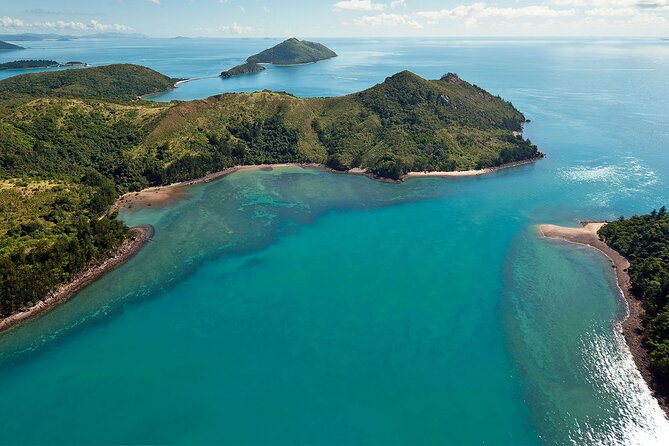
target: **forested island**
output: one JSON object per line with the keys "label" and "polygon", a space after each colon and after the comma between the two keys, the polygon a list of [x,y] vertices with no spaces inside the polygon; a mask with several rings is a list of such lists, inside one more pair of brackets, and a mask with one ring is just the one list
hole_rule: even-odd
{"label": "forested island", "polygon": [[437,80],[426,80],[405,70],[362,92],[340,97],[306,99],[271,91],[225,94],[197,101],[162,103],[137,100],[142,96],[173,87],[176,80],[136,64],[111,66],[20,75],[0,81],[0,292],[0,317],[8,316],[38,301],[60,284],[117,248],[130,234],[128,228],[107,211],[121,193],[196,178],[234,166],[267,163],[315,163],[339,170],[362,168],[381,178],[399,179],[408,171],[481,169],[542,156],[535,146],[520,134],[525,118],[513,105],[450,73]]}
{"label": "forested island", "polygon": [[247,74],[256,73],[266,69],[259,64],[263,63],[277,65],[294,65],[312,63],[336,57],[336,53],[320,43],[290,38],[273,47],[251,56],[247,58],[246,63],[239,65],[221,73],[221,77],[226,78],[242,74]]}
{"label": "forested island", "polygon": [[45,68],[68,67],[83,67],[87,64],[77,61],[73,61],[62,63],[52,60],[18,60],[4,63],[0,63],[0,70],[17,69],[28,69]]}
{"label": "forested island", "polygon": [[2,41],[0,41],[0,50],[12,50],[25,49],[22,47],[17,45]]}

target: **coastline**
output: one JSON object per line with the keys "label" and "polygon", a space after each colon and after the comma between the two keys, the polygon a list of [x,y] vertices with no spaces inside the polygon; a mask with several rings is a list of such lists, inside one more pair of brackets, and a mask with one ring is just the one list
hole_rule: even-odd
{"label": "coastline", "polygon": [[533,163],[543,158],[544,157],[537,157],[530,159],[508,163],[498,166],[476,170],[454,171],[436,171],[414,172],[409,172],[402,177],[402,179],[420,178],[427,177],[440,177],[444,178],[461,177],[478,176],[496,172],[500,170],[516,167]]}
{"label": "coastline", "polygon": [[643,331],[642,318],[645,312],[641,301],[635,298],[631,292],[631,280],[627,271],[630,265],[629,261],[599,238],[597,231],[607,223],[598,221],[581,222],[581,228],[559,226],[550,224],[542,224],[537,226],[538,233],[544,238],[569,242],[591,247],[602,253],[610,262],[614,271],[618,288],[627,308],[627,314],[621,323],[622,332],[637,368],[660,406],[669,418],[669,396],[658,393],[656,384],[650,370],[650,359],[648,351],[645,346]]}
{"label": "coastline", "polygon": [[133,236],[122,243],[120,247],[103,259],[89,267],[61,285],[38,302],[29,308],[1,319],[0,320],[0,332],[7,330],[37,316],[66,301],[88,285],[94,282],[110,271],[124,263],[135,255],[153,235],[154,231],[153,227],[148,225],[132,227]]}
{"label": "coastline", "polygon": [[333,173],[365,176],[371,179],[384,182],[397,183],[416,178],[425,178],[429,177],[440,178],[456,178],[485,175],[506,169],[533,163],[543,158],[537,157],[532,159],[509,163],[487,169],[459,171],[409,172],[397,180],[379,177],[365,169],[358,167],[343,171],[336,170],[319,163],[288,163],[245,165],[234,166],[196,179],[159,186],[149,187],[136,192],[128,192],[117,199],[108,212],[116,212],[123,208],[131,208],[136,205],[144,205],[148,206],[168,203],[183,196],[182,189],[187,186],[209,182],[226,176],[236,172],[254,170],[270,170],[276,168],[298,167],[323,170]]}
{"label": "coastline", "polygon": [[[234,166],[196,179],[161,186],[149,187],[137,192],[128,192],[117,199],[107,213],[117,212],[121,209],[142,205],[164,204],[183,197],[183,188],[197,184],[206,183],[240,171],[263,170],[292,167],[323,170],[334,173],[365,176],[378,181],[397,183],[414,178],[433,177],[456,177],[477,176],[495,172],[499,170],[531,163],[542,158],[538,157],[532,159],[479,170],[443,172],[411,172],[396,180],[378,177],[363,168],[353,168],[346,171],[339,171],[318,163],[284,163]],[[146,225],[132,228],[134,235],[123,243],[117,250],[101,261],[88,268],[60,286],[32,307],[11,315],[0,320],[0,333],[36,316],[67,300],[86,286],[94,282],[110,271],[133,257],[154,234],[153,227]]]}

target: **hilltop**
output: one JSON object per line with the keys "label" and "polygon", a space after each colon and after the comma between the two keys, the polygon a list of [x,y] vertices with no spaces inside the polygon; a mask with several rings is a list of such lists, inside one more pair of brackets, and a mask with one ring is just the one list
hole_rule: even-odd
{"label": "hilltop", "polygon": [[247,63],[240,65],[234,67],[228,70],[221,73],[219,77],[227,78],[239,75],[246,74],[251,74],[260,72],[266,70],[263,66],[256,63],[248,62]]}
{"label": "hilltop", "polygon": [[312,63],[336,57],[336,53],[320,43],[290,38],[268,49],[247,58],[246,63],[235,67],[222,73],[220,77],[229,77],[240,74],[246,74],[259,72],[265,69],[258,64],[264,63],[278,65],[292,65]]}
{"label": "hilltop", "polygon": [[196,101],[161,103],[138,100],[139,96],[172,87],[175,80],[142,66],[114,65],[103,67],[20,75],[0,81],[0,249],[0,318],[38,299],[122,243],[131,233],[111,216],[99,219],[121,193],[196,178],[237,165],[296,162],[316,163],[340,170],[363,168],[380,177],[398,179],[409,171],[437,170],[441,171],[483,168],[541,156],[536,147],[518,133],[525,119],[511,104],[451,74],[436,80],[427,80],[405,70],[364,91],[341,97],[307,99],[270,91],[225,94]]}
{"label": "hilltop", "polygon": [[337,54],[320,43],[312,42],[290,38],[278,44],[273,47],[251,56],[246,61],[256,63],[266,63],[278,65],[289,65],[311,63],[332,58],[337,56]]}
{"label": "hilltop", "polygon": [[6,42],[2,41],[0,41],[0,50],[13,50],[24,49],[23,47]]}

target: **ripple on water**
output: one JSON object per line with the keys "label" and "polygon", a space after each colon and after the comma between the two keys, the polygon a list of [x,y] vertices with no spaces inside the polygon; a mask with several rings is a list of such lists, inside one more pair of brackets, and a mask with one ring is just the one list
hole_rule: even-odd
{"label": "ripple on water", "polygon": [[607,163],[592,165],[580,165],[561,168],[557,171],[560,178],[569,183],[580,184],[587,188],[586,195],[590,204],[600,207],[609,206],[613,200],[641,194],[645,196],[653,194],[652,187],[658,184],[658,177],[656,172],[645,164],[638,158],[631,156],[627,156],[620,159],[618,163]]}

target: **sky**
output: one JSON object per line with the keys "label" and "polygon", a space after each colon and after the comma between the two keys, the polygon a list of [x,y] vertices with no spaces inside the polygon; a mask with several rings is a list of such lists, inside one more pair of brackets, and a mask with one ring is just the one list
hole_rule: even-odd
{"label": "sky", "polygon": [[499,36],[653,36],[669,37],[669,0],[486,0],[482,1],[448,0],[167,0],[0,0],[0,33],[51,33],[79,35],[101,32],[135,32],[154,37],[197,36],[220,37],[352,37]]}

